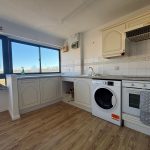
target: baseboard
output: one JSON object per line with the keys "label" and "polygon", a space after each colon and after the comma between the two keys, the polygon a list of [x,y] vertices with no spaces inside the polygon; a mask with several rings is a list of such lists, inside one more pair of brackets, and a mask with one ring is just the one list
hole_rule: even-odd
{"label": "baseboard", "polygon": [[74,101],[69,101],[69,102],[64,100],[62,101],[68,104],[72,105],[79,108],[89,112],[91,112],[91,107],[89,105],[85,105]]}
{"label": "baseboard", "polygon": [[57,99],[56,99],[52,101],[38,105],[28,108],[20,110],[20,114],[24,114],[28,112],[29,112],[40,109],[41,108],[43,108],[53,104],[61,101],[62,99],[63,98],[59,98]]}
{"label": "baseboard", "polygon": [[8,111],[8,108],[4,108],[6,109],[0,109],[0,112]]}
{"label": "baseboard", "polygon": [[122,117],[124,121],[124,126],[125,126],[132,129],[145,134],[148,135],[150,135],[150,126],[148,126],[142,123],[138,117],[133,116],[126,114],[122,114]]}

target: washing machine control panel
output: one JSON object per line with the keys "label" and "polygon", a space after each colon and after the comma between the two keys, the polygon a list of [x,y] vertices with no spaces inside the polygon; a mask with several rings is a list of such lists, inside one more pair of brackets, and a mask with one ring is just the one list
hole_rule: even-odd
{"label": "washing machine control panel", "polygon": [[95,80],[94,79],[93,84],[97,85],[101,85],[112,86],[121,86],[121,82],[119,81],[103,80]]}
{"label": "washing machine control panel", "polygon": [[106,85],[110,86],[114,86],[114,82],[112,81],[103,81],[103,84]]}

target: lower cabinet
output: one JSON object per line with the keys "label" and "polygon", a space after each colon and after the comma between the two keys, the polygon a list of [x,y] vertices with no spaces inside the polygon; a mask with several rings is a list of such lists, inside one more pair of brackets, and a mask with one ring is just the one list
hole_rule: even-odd
{"label": "lower cabinet", "polygon": [[80,104],[84,106],[90,107],[91,103],[91,92],[90,88],[91,80],[89,79],[77,78],[74,83],[74,88],[75,98],[75,102]]}
{"label": "lower cabinet", "polygon": [[37,79],[22,79],[24,80],[19,80],[18,83],[18,91],[19,101],[19,105],[20,109],[24,109],[30,107],[40,104],[40,95],[39,84],[39,80]]}
{"label": "lower cabinet", "polygon": [[41,103],[49,102],[54,100],[58,98],[59,96],[60,98],[60,91],[59,93],[60,89],[60,81],[58,77],[54,77],[56,78],[41,78],[40,81],[40,85],[41,99]]}
{"label": "lower cabinet", "polygon": [[20,110],[21,110],[42,104],[46,103],[51,102],[57,99],[61,96],[60,93],[60,78],[58,77],[51,77],[49,78],[44,78],[26,79],[22,79],[18,80],[18,92],[19,104]]}
{"label": "lower cabinet", "polygon": [[[41,106],[49,104],[47,103],[55,102],[55,100],[58,100],[61,96],[61,81],[60,77],[50,77],[48,78],[43,78],[25,79],[19,79],[18,82],[18,93],[19,105],[19,109],[22,111],[30,110],[30,108],[34,108],[34,106],[40,107]],[[90,87],[91,81],[90,79],[80,78],[74,78],[73,82],[74,84],[74,103],[87,107],[90,107],[91,103],[91,92]]]}

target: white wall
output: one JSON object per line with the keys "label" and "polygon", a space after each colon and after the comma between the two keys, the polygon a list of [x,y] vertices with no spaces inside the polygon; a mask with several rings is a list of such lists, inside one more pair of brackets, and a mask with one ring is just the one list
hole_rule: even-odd
{"label": "white wall", "polygon": [[[16,24],[10,21],[5,20],[0,18],[0,26],[4,27],[3,28],[3,32],[1,33],[0,31],[0,34],[5,34],[13,38],[15,38],[30,41],[28,42],[32,42],[46,45],[51,46],[61,47],[63,45],[64,39],[60,38],[50,34],[51,33],[47,33],[41,32],[39,31],[34,29],[34,25],[32,29],[20,24]],[[30,40],[32,39],[33,41]]]}
{"label": "white wall", "polygon": [[81,33],[79,36],[79,42],[80,40],[79,48],[75,49],[72,49],[71,47],[72,41],[72,37],[70,37],[67,41],[69,49],[69,51],[67,52],[61,52],[61,69],[62,73],[67,74],[81,74],[81,56],[82,56],[81,52],[81,48],[82,46],[80,42],[81,42]]}
{"label": "white wall", "polygon": [[100,50],[98,49],[101,49],[101,44],[102,46],[101,39],[101,35],[99,31],[100,30],[93,30],[91,31],[85,32],[83,36],[83,45],[84,53],[83,51],[84,55],[84,59],[86,60],[87,59],[91,59],[93,58],[102,56],[102,54]]}
{"label": "white wall", "polygon": [[0,112],[8,110],[8,91],[6,90],[0,90]]}

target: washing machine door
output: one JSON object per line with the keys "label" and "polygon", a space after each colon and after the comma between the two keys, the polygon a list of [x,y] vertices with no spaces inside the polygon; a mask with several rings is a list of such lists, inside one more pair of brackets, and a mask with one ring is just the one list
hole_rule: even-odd
{"label": "washing machine door", "polygon": [[117,102],[117,101],[116,97],[112,91],[106,88],[100,88],[96,90],[94,95],[95,101],[99,107],[102,107],[100,108],[108,110],[114,108]]}

